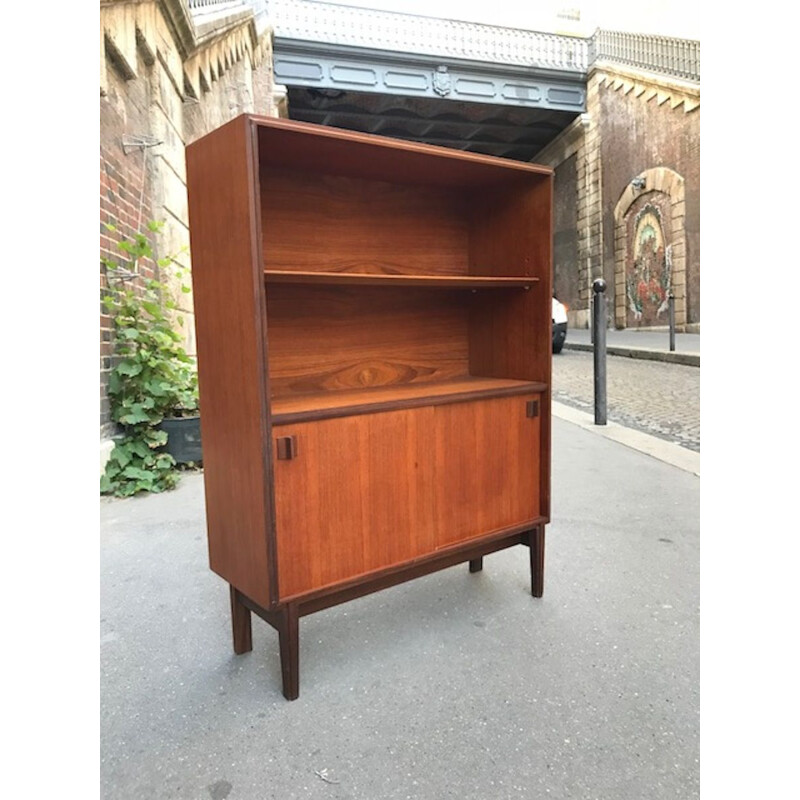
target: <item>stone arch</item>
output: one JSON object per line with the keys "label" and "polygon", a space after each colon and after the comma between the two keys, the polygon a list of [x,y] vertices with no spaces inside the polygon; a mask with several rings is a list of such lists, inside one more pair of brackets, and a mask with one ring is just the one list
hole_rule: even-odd
{"label": "stone arch", "polygon": [[687,318],[686,289],[686,260],[685,197],[684,178],[676,172],[666,167],[657,167],[640,172],[623,191],[614,209],[615,231],[614,243],[615,261],[615,327],[620,328],[627,327],[627,309],[628,301],[626,268],[634,246],[628,231],[629,213],[636,202],[652,193],[654,198],[660,193],[666,196],[669,213],[662,216],[662,225],[669,241],[667,260],[670,271],[671,289],[675,298],[675,314],[676,328],[685,329]]}

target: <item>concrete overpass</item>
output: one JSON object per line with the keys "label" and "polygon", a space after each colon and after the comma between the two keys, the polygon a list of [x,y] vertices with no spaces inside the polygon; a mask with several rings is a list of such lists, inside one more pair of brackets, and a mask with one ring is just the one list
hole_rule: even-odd
{"label": "concrete overpass", "polygon": [[239,12],[249,5],[260,24],[274,28],[274,80],[287,88],[289,116],[294,119],[528,161],[586,111],[586,78],[593,64],[606,59],[687,80],[699,80],[699,42],[599,31],[590,39],[307,0],[189,0],[196,24]]}

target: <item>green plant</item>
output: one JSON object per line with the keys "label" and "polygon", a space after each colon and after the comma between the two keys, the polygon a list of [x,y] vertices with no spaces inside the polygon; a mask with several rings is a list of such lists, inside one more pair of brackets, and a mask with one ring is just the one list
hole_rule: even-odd
{"label": "green plant", "polygon": [[[170,268],[176,263],[173,256],[157,260],[160,280],[142,277],[138,270],[141,259],[154,257],[150,238],[161,230],[163,223],[149,222],[146,233],[136,233],[132,239],[119,241],[120,261],[104,258],[109,289],[102,301],[112,320],[115,340],[115,363],[110,374],[108,390],[112,419],[122,426],[123,436],[116,442],[101,482],[101,493],[128,496],[141,492],[159,492],[176,486],[178,475],[174,459],[163,449],[168,435],[157,427],[166,416],[179,416],[196,412],[198,407],[197,376],[193,361],[181,346],[181,336],[174,330],[170,314],[178,308],[167,282]],[[181,285],[181,292],[191,291],[187,286]],[[176,321],[182,326],[183,319],[176,315]]]}

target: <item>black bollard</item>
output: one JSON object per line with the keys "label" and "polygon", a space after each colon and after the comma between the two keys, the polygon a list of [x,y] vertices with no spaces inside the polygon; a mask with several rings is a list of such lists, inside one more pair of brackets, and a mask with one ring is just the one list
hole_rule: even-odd
{"label": "black bollard", "polygon": [[675,352],[675,300],[674,295],[671,291],[668,298],[669,320],[669,348],[670,352]]}
{"label": "black bollard", "polygon": [[606,425],[607,421],[606,404],[606,298],[604,293],[608,284],[602,279],[595,279],[593,283],[593,316],[592,320],[594,365],[594,420],[596,425]]}

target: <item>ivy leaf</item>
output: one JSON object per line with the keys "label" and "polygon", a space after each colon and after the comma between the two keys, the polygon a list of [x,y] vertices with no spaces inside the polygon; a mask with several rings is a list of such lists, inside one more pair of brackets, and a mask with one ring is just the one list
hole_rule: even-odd
{"label": "ivy leaf", "polygon": [[109,459],[106,465],[105,475],[109,480],[113,482],[118,476],[122,469],[113,459]]}
{"label": "ivy leaf", "polygon": [[148,442],[149,447],[154,449],[166,444],[168,440],[168,435],[166,431],[157,430],[152,432]]}
{"label": "ivy leaf", "polygon": [[131,410],[119,417],[120,422],[127,425],[135,425],[140,423],[149,422],[151,419],[150,415],[145,412],[140,406],[134,406]]}
{"label": "ivy leaf", "polygon": [[125,477],[140,480],[149,480],[152,476],[150,472],[135,466],[128,466],[123,470],[122,475]]}
{"label": "ivy leaf", "polygon": [[130,454],[125,446],[122,446],[118,444],[114,448],[111,455],[111,459],[115,460],[122,468],[126,467],[130,463],[131,459]]}
{"label": "ivy leaf", "polygon": [[150,454],[149,449],[146,443],[140,440],[136,440],[131,443],[131,449],[137,456],[143,460],[149,458]]}
{"label": "ivy leaf", "polygon": [[157,303],[153,302],[146,301],[142,301],[142,306],[148,314],[155,318],[159,318],[161,315],[161,309]]}
{"label": "ivy leaf", "polygon": [[146,382],[145,387],[146,391],[153,397],[158,398],[164,397],[166,395],[169,388],[169,384],[163,381],[155,380]]}
{"label": "ivy leaf", "polygon": [[116,368],[117,373],[124,376],[133,377],[141,373],[143,366],[138,362],[129,360],[125,360],[119,364]]}

